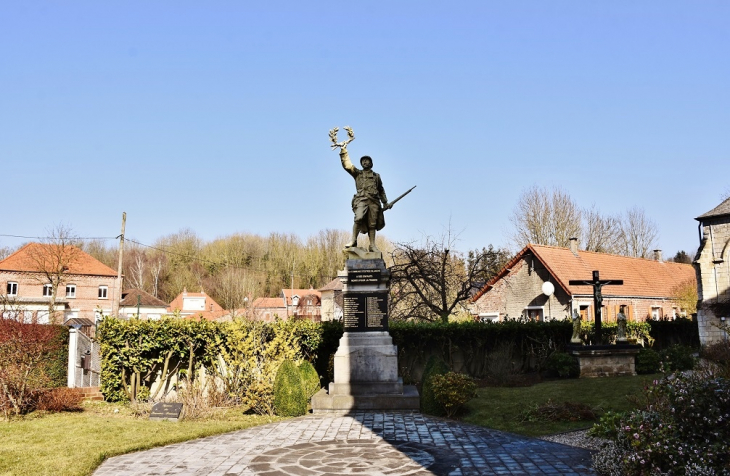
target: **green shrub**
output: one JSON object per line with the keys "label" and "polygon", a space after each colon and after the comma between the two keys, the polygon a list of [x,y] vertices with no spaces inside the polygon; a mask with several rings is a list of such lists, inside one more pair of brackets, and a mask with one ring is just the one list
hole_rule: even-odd
{"label": "green shrub", "polygon": [[577,378],[580,373],[580,369],[579,364],[576,358],[564,352],[553,352],[547,359],[545,365],[546,369],[552,373],[562,378]]}
{"label": "green shrub", "polygon": [[444,407],[436,400],[432,385],[433,376],[447,374],[449,369],[447,364],[443,360],[436,356],[431,356],[428,360],[424,369],[421,385],[421,412],[436,416],[443,416],[446,412]]}
{"label": "green shrub", "polygon": [[277,415],[282,416],[300,416],[305,414],[307,409],[307,399],[305,395],[299,370],[295,364],[289,360],[285,360],[280,365],[275,377],[273,390],[274,396],[274,410]]}
{"label": "green shrub", "polygon": [[636,355],[635,369],[638,374],[651,374],[659,372],[661,368],[661,356],[654,349],[644,348]]}
{"label": "green shrub", "polygon": [[435,399],[445,410],[447,417],[451,418],[460,410],[465,403],[475,397],[476,385],[471,377],[467,375],[453,372],[449,372],[441,375],[432,375],[430,380],[433,393]]}
{"label": "green shrub", "polygon": [[693,349],[689,347],[681,345],[673,345],[661,352],[662,361],[666,371],[682,371],[694,369],[695,363],[695,359],[693,356]]}
{"label": "green shrub", "polygon": [[313,365],[308,361],[304,361],[299,366],[299,371],[306,400],[309,400],[316,393],[320,390],[320,379],[318,374]]}
{"label": "green shrub", "polygon": [[589,431],[590,436],[609,439],[615,439],[618,435],[618,430],[621,419],[626,417],[628,415],[622,412],[606,411],[600,418],[599,422],[595,424]]}

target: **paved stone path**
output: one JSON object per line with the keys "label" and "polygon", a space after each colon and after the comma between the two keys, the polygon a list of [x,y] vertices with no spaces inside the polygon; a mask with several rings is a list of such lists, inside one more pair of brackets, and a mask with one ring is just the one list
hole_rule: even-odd
{"label": "paved stone path", "polygon": [[111,458],[103,463],[93,475],[100,476],[156,475],[261,476],[328,476],[351,475],[373,476],[430,475],[440,476],[451,475],[592,475],[590,453],[586,450],[422,415],[418,413],[390,413],[356,412],[348,415],[329,414],[308,416]]}

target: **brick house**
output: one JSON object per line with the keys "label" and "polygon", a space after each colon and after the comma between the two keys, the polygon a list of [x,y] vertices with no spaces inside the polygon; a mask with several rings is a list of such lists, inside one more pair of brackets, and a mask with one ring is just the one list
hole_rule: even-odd
{"label": "brick house", "polygon": [[262,297],[254,300],[251,306],[248,310],[247,316],[252,319],[267,322],[272,322],[277,318],[285,318],[287,310],[283,300],[281,297],[270,298],[268,297]]}
{"label": "brick house", "polygon": [[696,218],[701,229],[700,246],[693,263],[696,270],[698,286],[698,322],[700,342],[704,345],[728,338],[727,333],[722,331],[720,325],[730,323],[730,197],[715,208]]}
{"label": "brick house", "polygon": [[230,313],[227,311],[203,291],[199,293],[191,293],[184,290],[170,304],[167,309],[168,314],[179,314],[181,318],[192,319],[204,319],[212,321],[227,321],[231,320]]}
{"label": "brick house", "polygon": [[[475,317],[484,321],[501,321],[507,318],[527,318],[532,320],[559,319],[569,318],[573,310],[578,310],[584,320],[593,319],[593,291],[591,286],[569,286],[569,280],[591,280],[593,270],[599,270],[601,279],[622,279],[624,284],[620,286],[605,286],[602,291],[603,297],[603,322],[615,322],[620,306],[627,305],[626,317],[632,321],[643,321],[647,319],[671,318],[683,315],[684,311],[673,301],[673,291],[678,285],[695,280],[695,272],[691,265],[661,261],[661,251],[655,251],[655,260],[622,256],[578,250],[577,239],[572,239],[570,248],[563,248],[531,244],[522,249],[513,259],[471,299],[471,312]],[[555,291],[549,296],[543,293],[543,285],[550,281]]]}
{"label": "brick house", "polygon": [[71,319],[80,319],[93,322],[103,315],[108,315],[112,313],[118,273],[75,246],[68,245],[29,243],[0,262],[0,294],[0,304],[4,317],[16,318],[20,316],[27,321],[46,323],[53,321],[63,323]]}
{"label": "brick house", "polygon": [[273,298],[264,297],[255,299],[248,311],[248,316],[253,319],[262,320],[268,322],[274,321],[276,317],[285,320],[292,318],[300,318],[307,319],[317,322],[321,321],[322,298],[320,291],[315,290],[311,289],[283,289],[279,297]]}

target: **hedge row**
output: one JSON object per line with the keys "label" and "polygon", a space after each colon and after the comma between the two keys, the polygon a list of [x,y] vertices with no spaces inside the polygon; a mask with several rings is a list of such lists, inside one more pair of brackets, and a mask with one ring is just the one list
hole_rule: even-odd
{"label": "hedge row", "polygon": [[[343,333],[342,324],[337,322],[315,324],[308,321],[291,321],[268,324],[239,321],[231,323],[166,319],[159,321],[120,320],[107,318],[99,326],[98,333],[102,354],[102,390],[108,400],[124,400],[147,396],[155,380],[162,380],[166,390],[174,376],[193,376],[196,369],[204,367],[215,373],[221,373],[220,360],[250,374],[272,372],[265,360],[288,359],[313,362],[325,385],[331,379],[332,359]],[[463,322],[459,323],[426,323],[390,322],[390,333],[399,351],[400,373],[408,383],[419,382],[425,363],[431,355],[443,359],[453,370],[481,378],[499,371],[523,372],[543,369],[548,356],[557,351],[564,351],[572,336],[572,324],[568,321],[530,322],[508,321],[500,323]],[[697,347],[695,340],[697,323],[690,320],[628,323],[628,336],[644,338],[659,349],[678,343]],[[616,333],[615,324],[605,324],[603,334],[609,338]],[[590,338],[593,332],[592,325],[584,323],[583,338]]]}

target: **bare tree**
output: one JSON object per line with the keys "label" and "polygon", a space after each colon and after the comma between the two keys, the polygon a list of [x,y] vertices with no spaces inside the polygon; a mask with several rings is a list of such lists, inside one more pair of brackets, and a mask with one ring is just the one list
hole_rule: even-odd
{"label": "bare tree", "polygon": [[602,215],[593,204],[591,208],[583,210],[583,227],[582,240],[587,251],[591,251],[604,253],[617,254],[621,253],[621,239],[622,235],[621,218],[608,215]]}
{"label": "bare tree", "polygon": [[16,250],[10,247],[0,247],[0,260],[2,260],[6,258],[12,254],[12,253]]}
{"label": "bare tree", "polygon": [[125,279],[128,283],[127,288],[146,290],[147,260],[146,253],[138,247],[130,247],[124,259],[129,263],[124,274]]}
{"label": "bare tree", "polygon": [[658,233],[655,223],[645,215],[643,208],[637,207],[633,207],[623,215],[621,225],[621,255],[644,258],[649,257],[649,252],[656,248],[656,241]]}
{"label": "bare tree", "polygon": [[231,312],[235,318],[237,311],[245,307],[248,300],[258,292],[259,284],[259,280],[253,274],[247,270],[229,267],[217,274],[214,280],[211,294],[218,303],[225,309]]}
{"label": "bare tree", "polygon": [[396,319],[412,318],[426,320],[440,320],[448,323],[449,316],[459,309],[470,296],[475,283],[479,278],[485,254],[480,254],[467,261],[462,253],[452,249],[456,241],[450,230],[437,241],[427,236],[421,244],[397,244],[392,254],[393,264],[391,268],[392,281],[391,294],[391,315]]}
{"label": "bare tree", "polygon": [[49,300],[48,307],[49,322],[55,324],[60,322],[56,310],[56,305],[59,289],[65,285],[72,267],[80,258],[82,252],[79,246],[79,239],[72,233],[71,229],[60,223],[48,232],[49,236],[43,243],[32,243],[28,249],[28,256],[34,270],[34,277],[39,283],[50,286],[44,289],[44,293],[48,293]]}
{"label": "bare tree", "polygon": [[511,238],[514,244],[520,249],[530,243],[564,247],[568,247],[570,238],[580,236],[581,226],[581,210],[568,194],[560,188],[549,189],[535,185],[522,193],[510,219],[514,226]]}

